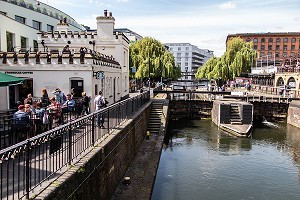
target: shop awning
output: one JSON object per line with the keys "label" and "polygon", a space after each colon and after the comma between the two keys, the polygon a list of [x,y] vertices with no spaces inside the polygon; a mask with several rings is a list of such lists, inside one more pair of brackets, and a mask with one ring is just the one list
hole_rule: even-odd
{"label": "shop awning", "polygon": [[17,77],[7,74],[0,72],[0,87],[3,86],[7,86],[15,84],[20,84],[22,83],[24,79],[22,78]]}

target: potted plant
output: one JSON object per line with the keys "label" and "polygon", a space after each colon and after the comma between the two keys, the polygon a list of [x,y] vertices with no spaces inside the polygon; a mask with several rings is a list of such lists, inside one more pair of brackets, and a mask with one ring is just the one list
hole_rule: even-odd
{"label": "potted plant", "polygon": [[10,2],[16,5],[17,5],[17,0],[11,0]]}
{"label": "potted plant", "polygon": [[41,13],[41,9],[42,8],[38,7],[36,9],[37,12]]}
{"label": "potted plant", "polygon": [[19,5],[26,8],[26,4],[24,0],[20,0],[19,3]]}
{"label": "potted plant", "polygon": [[28,6],[29,9],[34,10],[34,8],[32,3],[29,3]]}
{"label": "potted plant", "polygon": [[42,13],[48,15],[47,9],[45,7],[42,9]]}
{"label": "potted plant", "polygon": [[49,15],[50,17],[54,17],[54,16],[52,11],[49,11]]}

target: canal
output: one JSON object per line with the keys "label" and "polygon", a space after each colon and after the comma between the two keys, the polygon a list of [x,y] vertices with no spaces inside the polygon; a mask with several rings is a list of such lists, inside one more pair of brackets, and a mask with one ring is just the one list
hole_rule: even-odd
{"label": "canal", "polygon": [[172,200],[176,199],[189,200],[196,200],[200,199],[205,200],[225,200],[268,199],[272,200],[281,199],[300,199],[300,177],[299,173],[300,165],[300,129],[284,123],[270,123],[268,122],[256,124],[251,138],[239,138],[229,135],[220,129],[209,120],[189,120],[187,121],[173,121],[169,123],[169,139],[165,140],[168,144],[163,148],[152,195],[152,200]]}

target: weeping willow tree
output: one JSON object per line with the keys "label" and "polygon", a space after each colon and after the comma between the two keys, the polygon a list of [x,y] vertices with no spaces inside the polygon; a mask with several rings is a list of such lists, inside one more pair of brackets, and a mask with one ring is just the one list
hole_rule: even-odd
{"label": "weeping willow tree", "polygon": [[244,42],[240,37],[236,37],[229,40],[227,46],[226,52],[219,58],[213,57],[206,62],[203,67],[199,68],[196,74],[196,78],[218,79],[220,78],[223,80],[233,80],[234,78],[239,76],[243,73],[250,73],[251,67],[253,64],[253,60],[256,56],[256,51],[252,47],[252,43],[248,42]]}
{"label": "weeping willow tree", "polygon": [[130,46],[130,50],[129,63],[130,67],[136,67],[136,73],[134,74],[131,72],[130,76],[140,79],[140,78],[149,77],[154,79],[163,78],[168,78],[177,79],[181,76],[180,68],[175,66],[174,56],[167,50],[163,44],[156,40],[152,38],[147,37],[134,43]]}

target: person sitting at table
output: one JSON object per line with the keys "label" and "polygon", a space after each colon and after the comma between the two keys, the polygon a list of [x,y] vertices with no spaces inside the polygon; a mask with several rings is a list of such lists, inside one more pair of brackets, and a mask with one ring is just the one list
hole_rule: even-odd
{"label": "person sitting at table", "polygon": [[18,107],[18,111],[13,114],[13,129],[15,134],[19,134],[14,136],[17,140],[17,142],[22,140],[26,138],[27,137],[27,133],[30,129],[30,120],[29,115],[26,111],[25,113],[25,106],[23,105],[19,105]]}
{"label": "person sitting at table", "polygon": [[44,107],[43,109],[42,107],[42,103],[41,102],[37,102],[36,104],[36,108],[35,111],[36,117],[40,118],[41,120],[43,118],[45,111]]}
{"label": "person sitting at table", "polygon": [[32,113],[32,111],[31,106],[32,105],[28,104],[23,105],[25,106],[24,110],[30,117]]}
{"label": "person sitting at table", "polygon": [[36,134],[42,133],[45,129],[46,131],[46,127],[43,123],[43,118],[45,113],[45,109],[43,107],[42,109],[42,104],[41,102],[37,102],[36,105],[35,113],[35,117],[34,121],[35,119],[36,130]]}
{"label": "person sitting at table", "polygon": [[59,103],[57,102],[56,101],[55,97],[52,97],[48,100],[50,100],[50,104],[47,108],[47,110],[49,114],[53,119],[53,123],[59,123],[60,118],[61,114],[61,108]]}
{"label": "person sitting at table", "polygon": [[26,99],[24,101],[24,105],[27,104],[28,104],[32,105],[33,101],[32,95],[30,94],[28,94]]}
{"label": "person sitting at table", "polygon": [[72,99],[72,95],[71,94],[67,94],[66,97],[67,98],[66,102],[62,105],[62,109],[63,113],[71,112],[74,111],[74,110],[76,103],[74,99]]}

